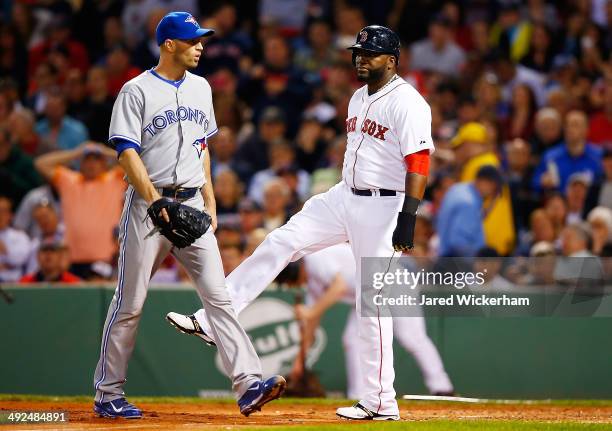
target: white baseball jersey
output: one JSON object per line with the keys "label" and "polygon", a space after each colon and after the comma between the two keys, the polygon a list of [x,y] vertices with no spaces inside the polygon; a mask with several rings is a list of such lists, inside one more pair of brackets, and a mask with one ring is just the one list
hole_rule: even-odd
{"label": "white baseball jersey", "polygon": [[217,132],[217,128],[213,109],[211,88],[207,81],[201,77],[186,71],[184,79],[179,84],[164,79],[150,69],[124,84],[114,104],[108,139],[122,138],[135,144],[140,148],[140,156],[154,186],[159,187],[167,186],[200,187],[205,183],[202,164],[202,153],[206,145],[206,140]]}
{"label": "white baseball jersey", "polygon": [[432,153],[434,148],[431,132],[431,109],[425,100],[414,87],[397,75],[388,84],[372,95],[368,95],[367,85],[362,87],[355,92],[350,101],[346,123],[347,143],[342,174],[344,182],[352,188],[361,189],[386,189],[404,192],[406,168],[404,158],[410,154],[428,149]]}
{"label": "white baseball jersey", "polygon": [[356,270],[355,259],[348,243],[343,243],[335,245],[305,256],[304,261],[305,269],[308,276],[307,287],[307,302],[310,306],[319,299],[328,288],[337,275],[340,274],[346,283],[348,288],[341,302],[353,305],[355,302],[356,278]]}

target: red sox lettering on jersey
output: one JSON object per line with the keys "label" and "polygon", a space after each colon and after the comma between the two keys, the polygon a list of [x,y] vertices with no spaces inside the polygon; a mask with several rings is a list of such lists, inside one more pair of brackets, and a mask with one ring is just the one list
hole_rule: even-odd
{"label": "red sox lettering on jersey", "polygon": [[396,77],[383,88],[372,95],[368,95],[367,86],[357,89],[349,104],[346,123],[347,145],[343,170],[343,179],[349,186],[359,189],[375,189],[382,188],[404,192],[406,171],[404,158],[410,154],[428,149],[433,152],[434,148],[431,136],[431,111],[427,103],[415,89],[400,77]]}
{"label": "red sox lettering on jersey", "polygon": [[[385,141],[385,134],[389,129],[389,128],[375,122],[374,120],[366,119],[363,124],[361,128],[362,133],[366,133],[371,136],[377,139]],[[346,119],[347,129],[347,133],[354,132],[356,127],[357,117],[353,117],[347,120]]]}

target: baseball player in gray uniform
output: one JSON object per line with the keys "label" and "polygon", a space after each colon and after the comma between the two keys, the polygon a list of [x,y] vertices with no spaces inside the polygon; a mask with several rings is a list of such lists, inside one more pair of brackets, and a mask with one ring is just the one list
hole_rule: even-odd
{"label": "baseball player in gray uniform", "polygon": [[[166,256],[171,253],[181,262],[192,278],[207,314],[227,375],[231,378],[241,413],[246,416],[282,394],[286,383],[280,375],[263,380],[260,362],[248,336],[238,322],[226,289],[220,254],[214,233],[216,208],[210,177],[210,160],[206,142],[217,130],[213,108],[211,88],[206,80],[187,71],[196,66],[203,51],[202,38],[213,34],[214,30],[202,28],[190,14],[185,12],[171,12],[159,22],[156,34],[161,53],[158,65],[126,83],[121,90],[114,105],[109,132],[109,145],[117,150],[120,165],[126,172],[129,185],[120,222],[120,247],[118,284],[108,312],[102,335],[101,351],[94,378],[95,392],[94,411],[104,417],[141,418],[142,411],[125,400],[123,388],[150,279]],[[204,210],[212,227],[195,236],[188,245],[176,240],[172,208],[179,205],[179,215],[192,214],[188,220],[204,219]],[[170,226],[169,230],[159,229],[164,221]]]}

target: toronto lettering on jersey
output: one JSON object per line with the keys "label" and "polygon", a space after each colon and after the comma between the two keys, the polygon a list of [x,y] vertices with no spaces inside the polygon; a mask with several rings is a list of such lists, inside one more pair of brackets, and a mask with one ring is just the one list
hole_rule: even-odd
{"label": "toronto lettering on jersey", "polygon": [[159,131],[164,129],[171,124],[180,121],[190,121],[200,125],[204,126],[204,131],[206,131],[208,127],[208,121],[204,112],[198,109],[193,109],[189,107],[179,106],[176,111],[172,110],[167,110],[154,116],[151,122],[146,125],[143,129],[143,134],[148,133],[151,137],[156,135]]}
{"label": "toronto lettering on jersey", "polygon": [[[389,129],[389,128],[375,122],[374,120],[366,119],[363,124],[360,131],[381,140],[385,141],[385,134]],[[357,117],[353,117],[346,120],[346,125],[347,133],[356,131],[356,127]]]}

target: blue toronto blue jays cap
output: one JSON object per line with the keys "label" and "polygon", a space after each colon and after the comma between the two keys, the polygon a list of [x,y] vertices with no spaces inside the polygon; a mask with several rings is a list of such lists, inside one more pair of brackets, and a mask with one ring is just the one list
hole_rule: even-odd
{"label": "blue toronto blue jays cap", "polygon": [[211,29],[201,28],[198,22],[190,13],[184,12],[171,12],[164,16],[160,21],[156,30],[156,38],[158,46],[161,46],[166,39],[173,39],[188,40],[200,37],[211,36],[215,31]]}

